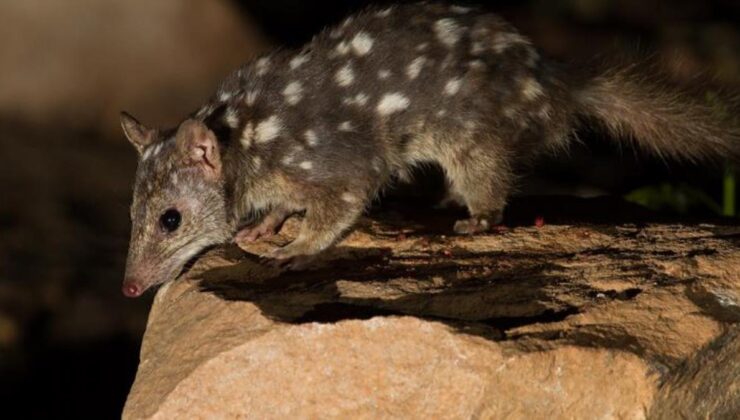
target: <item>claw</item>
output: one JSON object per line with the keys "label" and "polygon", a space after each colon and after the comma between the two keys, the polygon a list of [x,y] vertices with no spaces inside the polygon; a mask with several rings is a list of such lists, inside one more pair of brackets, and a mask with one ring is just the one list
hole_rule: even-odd
{"label": "claw", "polygon": [[474,216],[468,219],[458,220],[454,226],[454,232],[458,234],[466,234],[468,235],[486,232],[491,230],[493,226],[501,223],[503,219],[503,212],[498,211],[485,215],[487,216]]}
{"label": "claw", "polygon": [[246,227],[239,231],[235,237],[235,242],[254,242],[261,238],[266,238],[274,235],[275,234],[274,230],[268,227],[260,225]]}
{"label": "claw", "polygon": [[474,218],[459,220],[455,223],[454,228],[455,233],[460,234],[467,234],[467,235],[485,232],[490,229],[490,225],[488,221],[484,219]]}
{"label": "claw", "polygon": [[276,249],[264,256],[260,258],[260,263],[270,267],[285,270],[295,271],[302,270],[308,266],[314,260],[314,256],[310,255],[293,255],[284,247]]}

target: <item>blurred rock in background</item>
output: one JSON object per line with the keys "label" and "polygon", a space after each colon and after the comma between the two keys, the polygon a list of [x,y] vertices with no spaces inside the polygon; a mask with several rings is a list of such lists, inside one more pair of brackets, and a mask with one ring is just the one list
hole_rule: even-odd
{"label": "blurred rock in background", "polygon": [[253,23],[238,11],[233,3],[223,0],[106,0],[67,0],[60,2],[41,0],[5,0],[0,5],[0,37],[3,45],[0,49],[0,116],[36,124],[60,124],[64,127],[102,130],[107,134],[118,134],[118,113],[124,108],[157,124],[173,124],[183,115],[193,110],[228,72],[263,49],[265,45]]}
{"label": "blurred rock in background", "polygon": [[[0,394],[7,403],[4,413],[22,406],[25,417],[46,416],[118,417],[133,377],[149,302],[124,300],[119,291],[128,238],[128,209],[135,166],[135,153],[118,130],[118,112],[125,108],[150,125],[171,126],[209,96],[224,75],[271,44],[298,46],[321,28],[370,3],[365,0],[329,0],[315,3],[297,0],[106,0],[5,0],[0,3],[0,146],[5,161],[0,166]],[[736,23],[740,6],[736,0],[691,1],[627,0],[504,0],[485,3],[488,8],[510,19],[548,55],[561,59],[585,59],[618,51],[653,53],[677,84],[691,84],[697,72],[717,77],[707,89],[723,88],[736,91],[740,83],[740,32]],[[594,134],[580,133],[587,146],[573,148],[571,158],[548,161],[523,189],[584,195],[614,192],[621,194],[639,186],[663,182],[693,182],[716,199],[720,171],[694,167],[665,166],[650,159],[635,159],[631,151],[620,152]],[[34,396],[34,404],[20,405],[26,395]]]}

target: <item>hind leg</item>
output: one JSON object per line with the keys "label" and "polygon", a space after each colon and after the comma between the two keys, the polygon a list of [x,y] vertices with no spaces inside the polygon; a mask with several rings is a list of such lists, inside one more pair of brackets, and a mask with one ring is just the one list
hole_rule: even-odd
{"label": "hind leg", "polygon": [[506,152],[488,144],[475,144],[468,147],[461,148],[442,163],[454,192],[462,197],[471,215],[468,219],[458,220],[454,226],[454,231],[459,234],[473,234],[488,231],[493,226],[502,222],[504,210],[513,180]]}

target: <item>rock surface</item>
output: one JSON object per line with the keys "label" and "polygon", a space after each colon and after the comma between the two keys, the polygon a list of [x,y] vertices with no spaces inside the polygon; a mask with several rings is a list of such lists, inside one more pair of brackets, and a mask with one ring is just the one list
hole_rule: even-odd
{"label": "rock surface", "polygon": [[740,226],[657,224],[520,226],[477,237],[444,237],[428,223],[414,224],[385,217],[383,222],[367,220],[310,272],[282,273],[259,265],[254,255],[288,240],[297,223],[292,220],[274,240],[243,247],[253,254],[231,247],[214,250],[198,261],[186,277],[160,289],[154,301],[141,351],[141,363],[124,411],[124,418],[233,417],[270,418],[315,417],[510,418],[730,418],[739,412],[740,359]]}

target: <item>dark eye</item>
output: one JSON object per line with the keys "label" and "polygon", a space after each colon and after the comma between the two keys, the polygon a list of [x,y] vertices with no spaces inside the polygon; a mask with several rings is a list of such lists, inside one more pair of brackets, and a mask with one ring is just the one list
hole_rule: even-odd
{"label": "dark eye", "polygon": [[176,230],[180,226],[181,218],[181,214],[175,209],[168,209],[161,215],[160,220],[160,224],[164,230],[168,232],[172,232]]}

